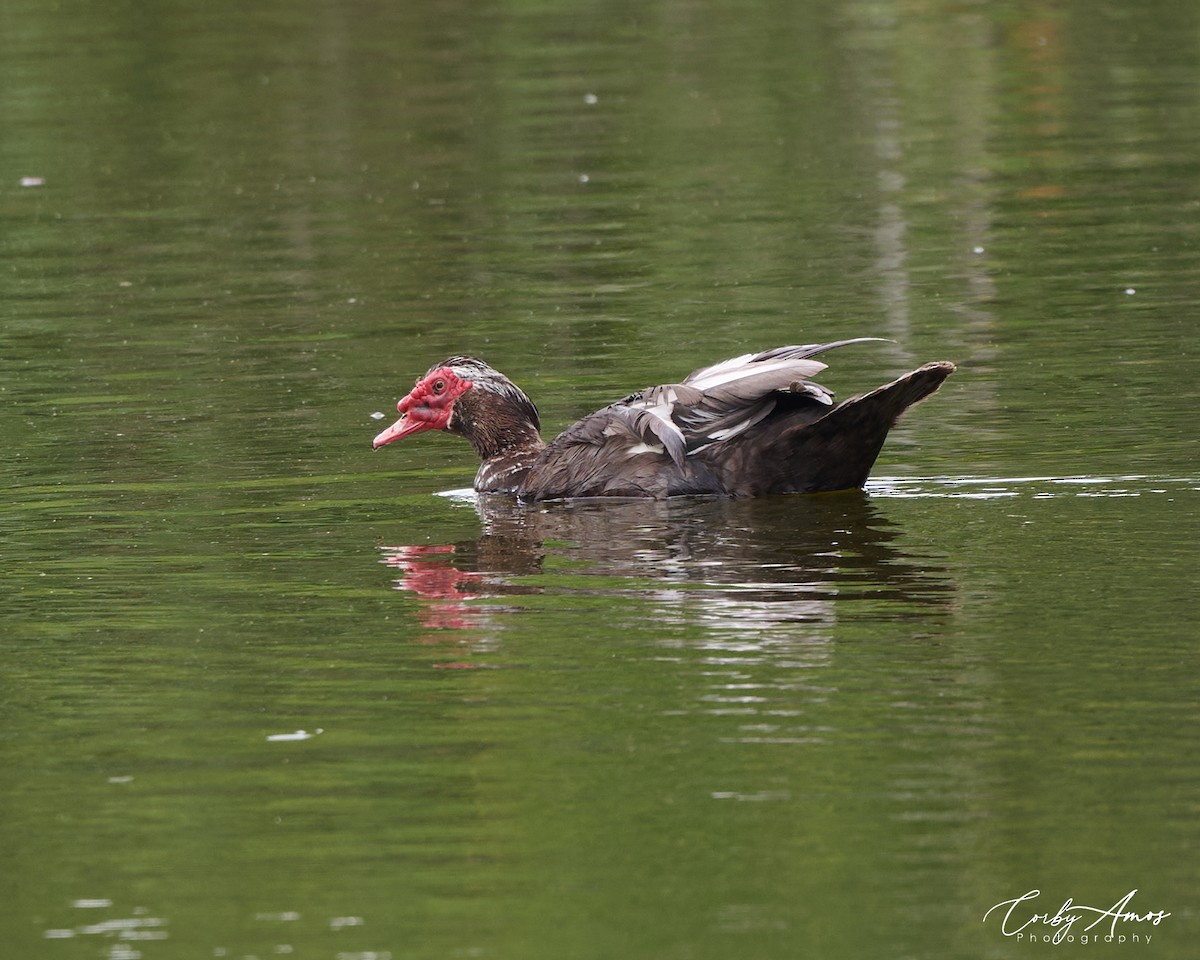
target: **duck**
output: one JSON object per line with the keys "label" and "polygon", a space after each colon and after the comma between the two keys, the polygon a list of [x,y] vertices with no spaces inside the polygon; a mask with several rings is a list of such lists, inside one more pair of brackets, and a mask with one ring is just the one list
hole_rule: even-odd
{"label": "duck", "polygon": [[871,391],[837,402],[832,392],[812,379],[828,366],[814,357],[834,349],[883,339],[862,337],[823,343],[785,346],[744,354],[694,371],[681,380],[641,389],[579,420],[545,443],[537,407],[521,388],[482,359],[456,355],[430,367],[396,406],[401,418],[373,438],[374,450],[431,429],[456,434],[470,442],[481,461],[474,480],[474,491],[532,501],[602,497],[666,499],[679,496],[754,497],[775,494],[808,494],[863,488],[889,431],[908,408],[934,393],[957,367],[950,361],[929,362]]}

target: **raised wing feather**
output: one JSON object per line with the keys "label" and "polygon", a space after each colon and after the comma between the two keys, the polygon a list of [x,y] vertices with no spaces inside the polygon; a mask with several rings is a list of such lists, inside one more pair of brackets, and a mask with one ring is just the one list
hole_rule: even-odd
{"label": "raised wing feather", "polygon": [[[876,342],[885,339],[868,337],[848,339],[821,344],[794,345],[774,348],[755,354],[748,354],[726,360],[708,367],[701,368],[691,373],[683,382],[705,388],[700,384],[715,384],[732,373],[750,365],[782,360],[804,360],[826,351],[847,345],[864,342]],[[814,361],[816,365],[806,376],[813,376],[828,365]]]}
{"label": "raised wing feather", "polygon": [[837,342],[780,347],[755,354],[746,354],[693,372],[681,383],[659,385],[636,393],[578,422],[553,441],[552,445],[590,478],[610,471],[629,470],[629,461],[671,460],[682,478],[695,472],[689,455],[742,434],[772,414],[785,394],[827,407],[833,404],[832,393],[808,379],[826,368],[827,364],[811,359],[814,355],[841,346],[880,338],[857,338]]}

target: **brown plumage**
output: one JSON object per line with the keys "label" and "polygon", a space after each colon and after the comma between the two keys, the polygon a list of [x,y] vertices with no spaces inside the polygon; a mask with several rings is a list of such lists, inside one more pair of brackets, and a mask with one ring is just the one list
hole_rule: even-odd
{"label": "brown plumage", "polygon": [[466,436],[483,460],[475,480],[476,490],[534,500],[574,497],[614,496],[659,498],[693,494],[745,497],[776,493],[806,493],[862,487],[889,431],[904,410],[935,391],[955,367],[947,361],[931,362],[882,387],[835,404],[831,392],[809,379],[827,366],[811,358],[829,349],[875,338],[783,347],[732,359],[694,372],[679,383],[650,387],[579,420],[547,445],[540,439],[537,408],[511,381],[478,359],[457,356],[431,368],[397,406],[403,417],[374,439],[375,448],[426,429],[443,429]]}

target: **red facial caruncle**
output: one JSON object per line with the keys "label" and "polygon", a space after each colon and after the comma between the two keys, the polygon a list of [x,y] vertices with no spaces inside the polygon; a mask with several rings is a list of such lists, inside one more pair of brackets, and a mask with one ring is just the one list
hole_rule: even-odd
{"label": "red facial caruncle", "polygon": [[399,401],[397,408],[401,415],[400,419],[374,438],[372,446],[376,449],[384,445],[422,431],[437,429],[448,430],[454,402],[472,387],[472,382],[459,377],[448,367],[441,367],[431,371],[417,383],[409,394]]}

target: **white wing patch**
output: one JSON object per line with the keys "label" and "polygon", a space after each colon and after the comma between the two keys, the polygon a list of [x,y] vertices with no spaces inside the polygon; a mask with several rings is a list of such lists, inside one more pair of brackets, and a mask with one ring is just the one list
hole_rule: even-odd
{"label": "white wing patch", "polygon": [[613,437],[628,430],[632,435],[622,453],[627,459],[646,454],[670,457],[682,470],[687,458],[706,448],[743,435],[774,412],[783,394],[802,395],[825,406],[833,406],[833,394],[809,379],[827,368],[827,364],[811,358],[811,354],[858,341],[840,341],[833,343],[776,348],[762,353],[741,355],[695,371],[682,382],[650,388],[608,408],[621,425],[611,424],[603,433]]}
{"label": "white wing patch", "polygon": [[626,458],[632,458],[644,454],[665,455],[665,445],[654,445],[643,442],[634,445],[627,448],[624,454]]}
{"label": "white wing patch", "polygon": [[727,428],[717,430],[707,435],[706,439],[712,442],[726,440],[743,432],[759,419],[757,416],[751,416],[736,424]]}
{"label": "white wing patch", "polygon": [[750,362],[755,355],[751,354],[741,355],[695,371],[687,378],[686,382],[694,384],[700,380],[710,376],[719,376],[729,371],[743,366]]}
{"label": "white wing patch", "polygon": [[827,368],[826,364],[811,359],[797,360],[782,359],[773,361],[765,361],[752,363],[727,361],[693,375],[686,383],[702,391],[708,391],[733,384],[741,380],[754,377],[763,377],[776,372],[786,370],[798,380],[813,376]]}

